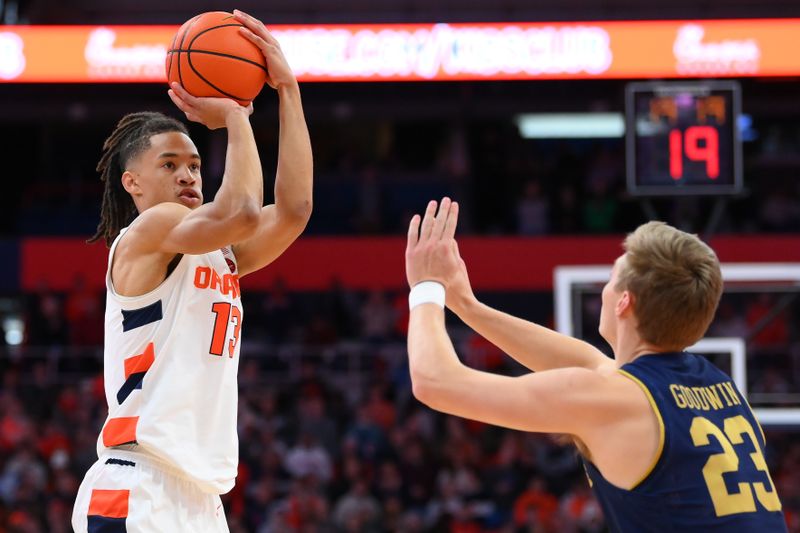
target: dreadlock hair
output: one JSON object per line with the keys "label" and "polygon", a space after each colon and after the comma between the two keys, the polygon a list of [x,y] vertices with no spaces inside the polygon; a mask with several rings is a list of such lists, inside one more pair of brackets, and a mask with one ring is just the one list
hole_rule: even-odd
{"label": "dreadlock hair", "polygon": [[138,213],[132,198],[124,188],[121,182],[121,177],[130,161],[150,147],[150,136],[167,132],[179,132],[188,135],[188,130],[183,123],[157,112],[138,112],[125,115],[118,123],[113,131],[103,144],[103,154],[96,168],[105,184],[101,210],[101,218],[95,234],[86,242],[92,243],[103,238],[109,248],[122,228],[131,223]]}

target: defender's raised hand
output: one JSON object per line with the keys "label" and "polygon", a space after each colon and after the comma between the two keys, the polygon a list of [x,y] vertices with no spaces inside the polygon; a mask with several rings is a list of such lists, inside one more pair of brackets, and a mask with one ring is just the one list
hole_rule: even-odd
{"label": "defender's raised hand", "polygon": [[468,304],[475,301],[475,296],[471,284],[465,262],[461,256],[457,242],[454,238],[452,241],[452,253],[458,266],[457,270],[451,273],[447,283],[446,302],[446,306],[452,311],[459,315]]}
{"label": "defender's raised hand", "polygon": [[437,201],[429,202],[424,216],[421,220],[419,215],[414,215],[409,224],[406,258],[406,267],[408,283],[412,287],[422,281],[437,281],[447,287],[453,281],[460,271],[460,260],[454,238],[458,217],[458,204],[446,197],[442,199],[437,214]]}

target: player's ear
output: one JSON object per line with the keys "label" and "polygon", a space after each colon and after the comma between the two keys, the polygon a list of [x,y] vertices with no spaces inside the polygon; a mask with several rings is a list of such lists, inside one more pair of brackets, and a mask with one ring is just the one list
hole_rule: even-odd
{"label": "player's ear", "polygon": [[633,296],[629,291],[625,290],[620,296],[615,306],[615,313],[617,316],[621,316],[629,312],[632,312],[634,303]]}
{"label": "player's ear", "polygon": [[137,196],[141,195],[141,189],[135,174],[130,171],[125,171],[121,177],[121,182],[123,187],[127,192],[133,196]]}

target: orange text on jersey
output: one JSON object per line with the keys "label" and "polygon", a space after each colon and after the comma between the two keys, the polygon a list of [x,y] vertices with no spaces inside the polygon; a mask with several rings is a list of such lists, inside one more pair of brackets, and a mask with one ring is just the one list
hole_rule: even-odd
{"label": "orange text on jersey", "polygon": [[195,271],[194,284],[199,289],[207,289],[217,290],[224,295],[229,295],[233,298],[238,298],[240,294],[238,275],[234,274],[226,273],[220,276],[218,272],[210,267],[202,266],[198,266]]}

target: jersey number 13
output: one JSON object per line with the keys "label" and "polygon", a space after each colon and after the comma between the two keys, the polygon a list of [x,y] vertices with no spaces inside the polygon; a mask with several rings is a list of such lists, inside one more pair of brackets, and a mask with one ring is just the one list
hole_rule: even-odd
{"label": "jersey number 13", "polygon": [[[212,306],[212,311],[215,315],[212,339],[209,352],[213,355],[218,356],[222,356],[227,344],[228,357],[232,358],[240,335],[242,316],[240,309],[236,306],[228,302],[215,302]],[[228,338],[228,327],[229,323],[233,324],[232,338]]]}

